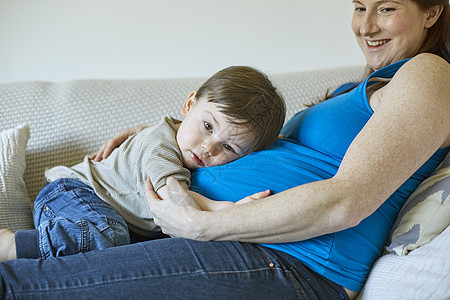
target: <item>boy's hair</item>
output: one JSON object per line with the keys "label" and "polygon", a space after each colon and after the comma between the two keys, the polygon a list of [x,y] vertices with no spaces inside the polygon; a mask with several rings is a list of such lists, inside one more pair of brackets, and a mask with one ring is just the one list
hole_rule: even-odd
{"label": "boy's hair", "polygon": [[216,73],[211,77],[197,90],[197,99],[203,98],[210,102],[217,104],[221,112],[228,116],[231,123],[239,125],[244,125],[252,136],[251,139],[249,153],[265,149],[269,147],[277,137],[285,121],[285,103],[282,97],[277,93],[276,89],[266,75],[252,67],[242,66],[231,66]]}

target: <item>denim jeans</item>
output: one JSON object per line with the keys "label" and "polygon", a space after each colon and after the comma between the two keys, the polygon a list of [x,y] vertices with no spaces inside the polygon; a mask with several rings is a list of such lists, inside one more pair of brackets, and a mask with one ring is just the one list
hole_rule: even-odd
{"label": "denim jeans", "polygon": [[280,252],[254,244],[235,242],[204,242],[175,238],[168,238],[149,241],[57,258],[51,257],[45,260],[39,259],[21,259],[0,263],[0,299],[16,298],[23,299],[193,299],[349,299],[343,288],[311,271],[294,258]]}
{"label": "denim jeans", "polygon": [[[123,245],[131,243],[127,225],[120,215],[109,205],[98,197],[92,188],[76,180],[67,178],[57,180],[48,184],[41,190],[34,203],[33,216],[36,231],[28,232],[25,238],[35,235],[37,238],[24,240],[22,232],[16,233],[16,245],[18,258],[44,258],[64,256],[73,254]],[[35,251],[27,251],[25,255],[21,255],[23,246],[30,248],[34,247]],[[31,242],[35,245],[25,245]]]}

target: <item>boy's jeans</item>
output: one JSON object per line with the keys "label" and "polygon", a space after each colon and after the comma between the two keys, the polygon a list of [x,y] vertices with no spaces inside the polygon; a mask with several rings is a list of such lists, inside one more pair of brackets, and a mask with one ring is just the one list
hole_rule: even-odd
{"label": "boy's jeans", "polygon": [[[33,217],[37,237],[33,242],[39,244],[34,248],[39,251],[39,257],[24,257],[27,258],[42,258],[46,259],[52,256],[57,257],[113,247],[131,243],[127,225],[120,215],[109,205],[98,197],[92,188],[76,180],[66,178],[57,180],[46,185],[38,195],[34,204]],[[20,239],[16,244],[19,255],[21,244]]]}

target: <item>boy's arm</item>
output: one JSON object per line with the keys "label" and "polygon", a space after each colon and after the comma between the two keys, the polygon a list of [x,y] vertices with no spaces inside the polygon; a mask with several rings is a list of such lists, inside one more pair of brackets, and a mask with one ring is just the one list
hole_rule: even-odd
{"label": "boy's arm", "polygon": [[[206,211],[215,211],[234,205],[235,203],[228,201],[219,201],[211,200],[207,198],[203,197],[196,197],[196,201],[201,210]],[[162,199],[167,199],[168,195],[168,190],[166,185],[163,185],[157,192],[158,196]],[[187,190],[188,188],[187,184],[183,182],[179,182],[182,184],[183,188]]]}
{"label": "boy's arm", "polygon": [[[216,211],[232,206],[236,204],[242,204],[250,202],[266,197],[270,194],[270,189],[266,191],[255,194],[253,197],[248,197],[237,202],[225,201],[218,201],[207,198],[195,193],[195,200],[201,210],[206,211]],[[162,199],[167,199],[168,195],[168,190],[166,184],[157,191],[158,196]],[[184,189],[188,190],[187,184],[183,182],[180,182]]]}
{"label": "boy's arm", "polygon": [[115,148],[119,147],[123,142],[131,136],[140,132],[149,126],[138,126],[140,127],[129,128],[122,131],[115,136],[104,144],[102,146],[99,151],[96,152],[90,155],[88,159],[98,162],[102,160],[107,158]]}
{"label": "boy's arm", "polygon": [[235,203],[230,201],[218,201],[205,198],[201,197],[203,198],[196,199],[201,209],[205,211],[216,211],[225,208],[235,205]]}

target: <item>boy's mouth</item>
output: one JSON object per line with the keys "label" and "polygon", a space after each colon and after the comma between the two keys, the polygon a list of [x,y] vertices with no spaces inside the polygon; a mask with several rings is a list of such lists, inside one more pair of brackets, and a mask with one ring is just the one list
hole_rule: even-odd
{"label": "boy's mouth", "polygon": [[191,151],[189,151],[189,154],[193,162],[200,167],[205,167],[206,165],[201,158]]}

